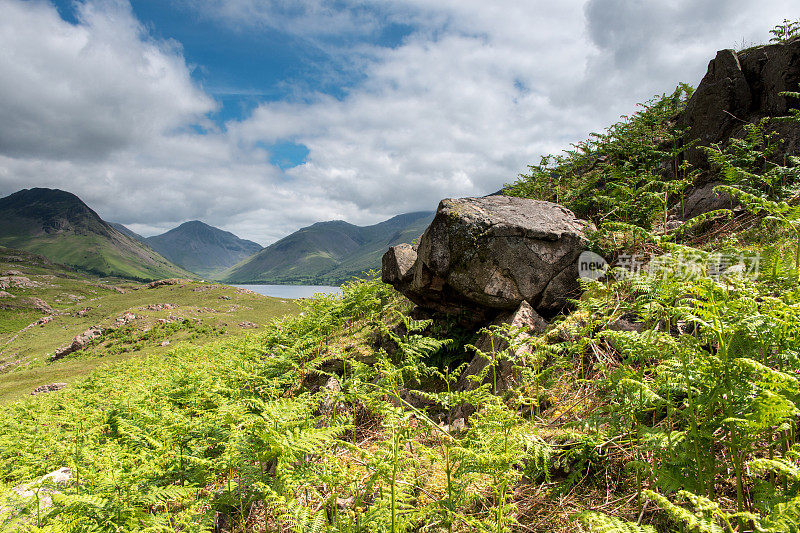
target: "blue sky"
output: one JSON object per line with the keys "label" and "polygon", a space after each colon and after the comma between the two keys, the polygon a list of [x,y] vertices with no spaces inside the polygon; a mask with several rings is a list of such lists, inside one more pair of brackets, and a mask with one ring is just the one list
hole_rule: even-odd
{"label": "blue sky", "polygon": [[337,219],[368,225],[404,212],[434,209],[441,197],[485,195],[500,188],[543,154],[558,151],[603,128],[655,94],[671,91],[678,82],[698,83],[716,50],[767,41],[769,29],[784,18],[798,18],[793,1],[673,0],[658,3],[623,0],[494,0],[393,0],[4,0],[0,27],[0,196],[33,186],[56,187],[75,192],[107,220],[120,222],[145,235],[163,232],[187,220],[199,219],[265,245],[315,221]]}

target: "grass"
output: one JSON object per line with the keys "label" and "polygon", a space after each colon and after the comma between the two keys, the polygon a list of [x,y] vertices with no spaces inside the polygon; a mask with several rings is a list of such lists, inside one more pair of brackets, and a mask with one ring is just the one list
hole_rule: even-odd
{"label": "grass", "polygon": [[[20,271],[38,286],[27,288],[7,288],[16,298],[0,298],[0,404],[18,399],[38,386],[54,382],[70,382],[101,367],[134,357],[166,352],[182,341],[202,344],[219,338],[245,336],[254,330],[238,326],[248,321],[262,326],[271,319],[297,310],[294,300],[271,298],[223,285],[184,280],[179,285],[168,285],[147,289],[144,285],[114,278],[104,279],[87,276],[59,266],[36,260],[33,254],[25,254],[26,261],[9,261],[19,253],[3,253],[0,249],[0,274],[10,270]],[[114,332],[115,339],[98,343],[56,362],[50,362],[49,355],[92,326],[110,327],[124,313],[133,313],[137,317],[132,324]],[[49,314],[33,307],[32,298],[41,299],[55,310],[52,320],[40,326],[26,327]],[[170,309],[160,309],[153,304],[169,304]]]}

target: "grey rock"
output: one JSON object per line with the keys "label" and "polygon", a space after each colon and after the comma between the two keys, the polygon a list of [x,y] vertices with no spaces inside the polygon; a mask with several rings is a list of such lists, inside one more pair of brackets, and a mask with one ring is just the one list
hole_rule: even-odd
{"label": "grey rock", "polygon": [[413,280],[413,268],[418,255],[416,251],[410,244],[401,244],[391,248],[384,255],[382,259],[382,282],[394,285],[398,284],[407,285]]}
{"label": "grey rock", "polygon": [[342,387],[340,383],[336,377],[331,376],[324,385],[319,390],[324,394],[319,405],[319,412],[326,417],[330,417],[338,412],[342,412],[346,409],[346,405],[341,400]]}
{"label": "grey rock", "polygon": [[[71,469],[67,467],[62,467],[57,470],[45,475],[34,481],[23,485],[17,486],[12,489],[14,494],[21,499],[29,499],[35,497],[38,491],[39,505],[40,512],[53,507],[52,495],[71,485],[74,481],[73,475]],[[7,510],[11,510],[0,508],[0,511]],[[11,514],[16,514],[13,510]],[[16,502],[11,500],[12,504]]]}
{"label": "grey rock", "polygon": [[503,196],[492,196],[479,198],[445,199],[440,203],[435,218],[423,235],[416,251],[406,244],[394,247],[385,254],[383,279],[424,309],[452,314],[481,312],[487,310],[514,310],[525,300],[541,311],[558,311],[565,303],[566,299],[577,294],[578,258],[588,243],[587,223],[576,218],[572,212],[555,203]]}
{"label": "grey rock", "polygon": [[[726,141],[732,137],[742,137],[744,125],[766,117],[778,117],[788,115],[791,108],[800,107],[800,101],[779,94],[786,91],[797,91],[800,83],[800,39],[795,39],[787,43],[755,47],[737,53],[732,50],[721,50],[709,64],[708,70],[677,122],[680,127],[689,128],[685,140],[698,142],[698,146],[708,146]],[[769,126],[772,131],[779,131],[787,141],[781,149],[782,154],[796,153],[800,147],[800,128],[797,124],[784,122]],[[696,167],[704,168],[708,166],[707,156],[700,148],[689,149],[687,159]]]}
{"label": "grey rock", "polygon": [[[499,317],[494,321],[493,325],[507,324],[522,330],[518,340],[521,345],[511,354],[500,362],[496,368],[497,382],[497,392],[508,390],[515,386],[519,377],[514,367],[522,363],[525,356],[531,353],[531,346],[525,343],[531,336],[543,333],[549,324],[524,300],[517,310]],[[478,387],[481,383],[477,383],[472,377],[479,375],[491,362],[477,353],[459,378],[456,385],[456,391],[472,390]],[[509,343],[503,339],[496,337],[493,340],[489,334],[484,334],[475,342],[475,347],[486,354],[494,350],[496,354],[509,349]],[[485,378],[487,382],[493,380],[491,374]]]}
{"label": "grey rock", "polygon": [[467,427],[466,426],[466,422],[464,418],[457,418],[451,423],[450,430],[455,433],[460,433],[466,431]]}
{"label": "grey rock", "polygon": [[691,189],[684,197],[682,203],[678,203],[670,209],[670,214],[681,220],[689,220],[695,217],[708,212],[721,209],[731,209],[738,205],[738,201],[727,193],[720,193],[713,190],[724,183],[715,181]]}
{"label": "grey rock", "polygon": [[38,394],[52,392],[60,390],[68,385],[65,383],[50,383],[52,384],[43,385],[36,388],[29,395],[36,395]]}

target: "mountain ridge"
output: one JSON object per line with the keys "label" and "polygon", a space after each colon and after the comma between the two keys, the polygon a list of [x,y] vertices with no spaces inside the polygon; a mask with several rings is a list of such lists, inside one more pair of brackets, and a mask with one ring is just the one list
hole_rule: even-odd
{"label": "mountain ridge", "polygon": [[97,274],[147,280],[169,277],[191,277],[191,273],[171,263],[149,247],[110,225],[78,197],[72,193],[58,189],[32,188],[18,191],[0,199],[0,245],[40,254],[51,260],[81,270]]}
{"label": "mountain ridge", "polygon": [[301,229],[266,247],[256,254],[221,273],[220,280],[231,283],[272,283],[339,284],[372,269],[380,269],[380,259],[386,247],[403,242],[410,242],[419,237],[433,218],[434,211],[420,211],[397,215],[379,223],[367,226],[359,226],[340,220],[317,222]]}

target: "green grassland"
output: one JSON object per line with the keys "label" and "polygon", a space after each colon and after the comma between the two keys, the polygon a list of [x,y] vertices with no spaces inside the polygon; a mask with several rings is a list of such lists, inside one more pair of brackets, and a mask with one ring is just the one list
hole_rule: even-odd
{"label": "green grassland", "polygon": [[[19,271],[37,286],[25,288],[15,287],[6,289],[14,298],[0,296],[0,402],[15,401],[38,386],[54,382],[71,382],[97,368],[130,358],[167,351],[182,341],[200,344],[223,337],[248,335],[254,329],[238,326],[248,321],[262,326],[273,318],[296,311],[295,301],[267,297],[223,285],[184,280],[176,285],[166,285],[149,289],[144,285],[116,278],[97,278],[84,275],[54,264],[35,254],[0,248],[0,275],[11,270]],[[49,357],[59,347],[70,343],[75,336],[96,325],[107,328],[125,313],[133,313],[137,318],[131,323],[116,329],[98,342],[55,362],[50,362]],[[41,325],[26,327],[51,313],[37,309],[32,297],[41,300],[53,309],[52,320]],[[171,309],[159,309],[152,304],[170,304]]]}

